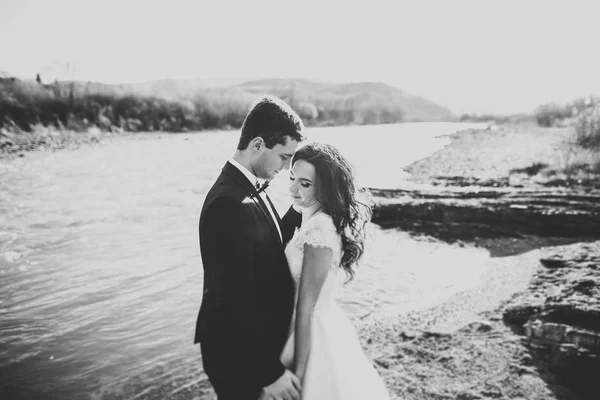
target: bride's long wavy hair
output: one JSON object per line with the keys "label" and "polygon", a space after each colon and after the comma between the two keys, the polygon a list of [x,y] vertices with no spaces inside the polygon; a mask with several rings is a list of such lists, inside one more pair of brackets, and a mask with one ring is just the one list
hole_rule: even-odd
{"label": "bride's long wavy hair", "polygon": [[314,166],[316,171],[315,193],[322,206],[322,211],[332,217],[337,232],[341,235],[343,252],[340,265],[348,275],[348,282],[355,276],[353,266],[359,261],[363,254],[366,231],[364,226],[371,219],[372,211],[370,193],[365,189],[359,189],[355,187],[355,167],[334,146],[322,143],[309,143],[299,149],[293,157],[292,166],[299,160],[303,160]]}

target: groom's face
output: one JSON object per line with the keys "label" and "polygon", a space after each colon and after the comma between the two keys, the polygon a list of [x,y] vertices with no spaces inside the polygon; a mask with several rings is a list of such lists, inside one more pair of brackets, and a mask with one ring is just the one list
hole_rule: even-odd
{"label": "groom's face", "polygon": [[264,144],[259,154],[255,165],[254,172],[258,178],[270,180],[274,178],[280,171],[289,169],[290,163],[298,145],[298,142],[287,137],[284,145],[276,144],[272,149],[268,149]]}

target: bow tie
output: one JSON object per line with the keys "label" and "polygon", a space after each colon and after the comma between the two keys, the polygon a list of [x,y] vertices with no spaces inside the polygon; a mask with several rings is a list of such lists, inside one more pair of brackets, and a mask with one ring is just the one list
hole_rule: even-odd
{"label": "bow tie", "polygon": [[266,190],[270,183],[268,180],[264,182],[263,185],[260,185],[258,181],[256,182],[255,187],[256,188],[258,193],[260,194],[262,191]]}

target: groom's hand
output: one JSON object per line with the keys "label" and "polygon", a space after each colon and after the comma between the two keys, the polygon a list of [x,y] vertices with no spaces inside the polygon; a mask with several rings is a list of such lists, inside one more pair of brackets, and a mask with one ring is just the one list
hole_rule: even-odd
{"label": "groom's hand", "polygon": [[290,370],[286,370],[280,378],[270,385],[263,388],[260,396],[258,400],[300,400],[300,395],[301,387],[299,379]]}

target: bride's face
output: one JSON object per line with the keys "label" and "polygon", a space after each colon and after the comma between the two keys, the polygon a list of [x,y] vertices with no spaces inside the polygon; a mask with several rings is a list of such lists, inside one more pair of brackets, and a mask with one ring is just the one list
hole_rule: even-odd
{"label": "bride's face", "polygon": [[289,189],[292,200],[294,204],[300,207],[308,208],[318,203],[316,196],[315,184],[316,176],[316,171],[313,165],[303,160],[297,160],[294,164],[290,171],[290,178]]}

